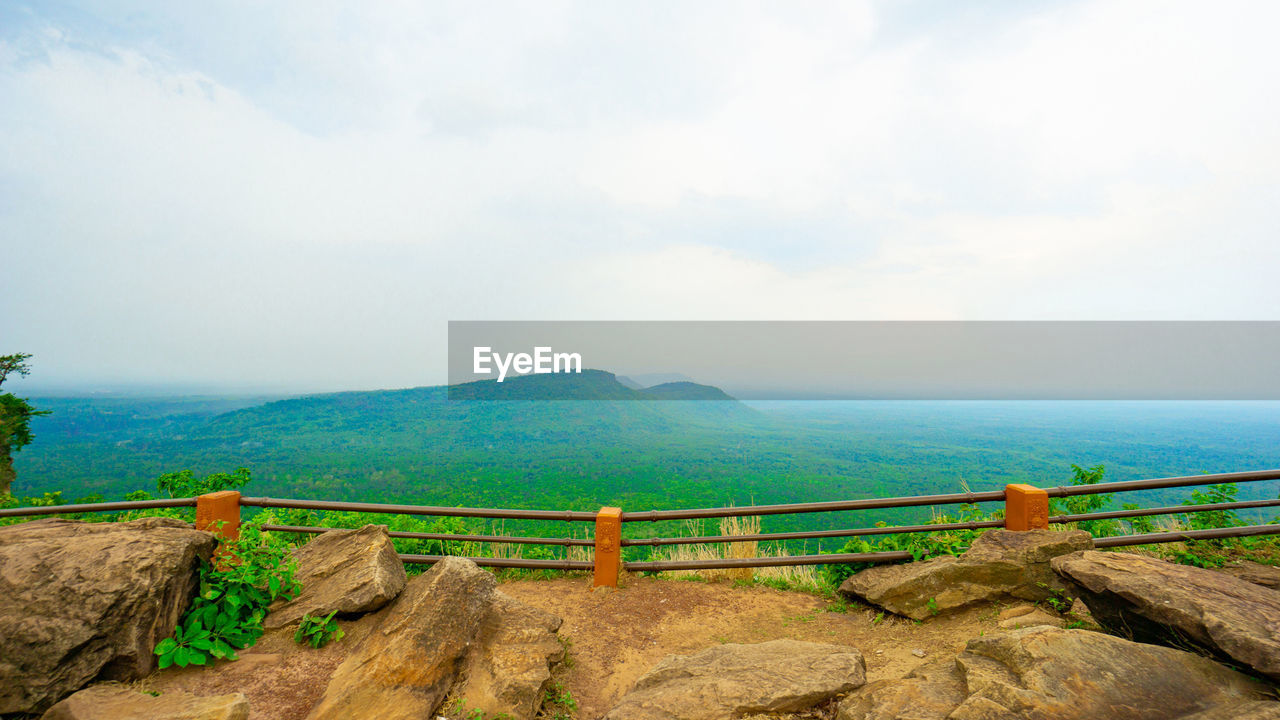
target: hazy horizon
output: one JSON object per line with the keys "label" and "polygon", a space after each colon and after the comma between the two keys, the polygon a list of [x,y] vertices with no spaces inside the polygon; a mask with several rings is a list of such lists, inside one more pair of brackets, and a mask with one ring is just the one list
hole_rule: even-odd
{"label": "hazy horizon", "polygon": [[1151,4],[1135,0],[945,3],[875,0],[786,4],[601,2],[323,6],[292,0],[267,6],[174,4],[145,0],[19,2],[0,5],[0,354],[32,352],[32,376],[7,382],[6,389],[145,386],[288,392],[422,386],[446,382],[446,323],[455,320],[1280,320],[1280,122],[1280,50],[1272,37],[1280,5],[1258,1],[1223,7],[1188,1]]}

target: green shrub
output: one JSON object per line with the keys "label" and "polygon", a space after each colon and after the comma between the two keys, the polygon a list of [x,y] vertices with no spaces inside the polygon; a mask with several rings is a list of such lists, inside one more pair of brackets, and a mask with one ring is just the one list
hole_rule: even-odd
{"label": "green shrub", "polygon": [[301,588],[293,577],[295,566],[286,544],[266,539],[256,524],[242,526],[240,540],[220,542],[218,554],[225,560],[201,563],[198,593],[181,619],[172,637],[161,641],[154,650],[162,669],[175,664],[181,667],[191,664],[204,665],[211,659],[237,659],[236,651],[252,646],[263,633],[262,621],[270,604],[277,599],[292,599]]}
{"label": "green shrub", "polygon": [[335,618],[337,611],[335,610],[326,616],[322,617],[305,614],[302,618],[294,637],[294,641],[301,644],[308,644],[314,648],[319,648],[331,641],[341,640],[344,635]]}

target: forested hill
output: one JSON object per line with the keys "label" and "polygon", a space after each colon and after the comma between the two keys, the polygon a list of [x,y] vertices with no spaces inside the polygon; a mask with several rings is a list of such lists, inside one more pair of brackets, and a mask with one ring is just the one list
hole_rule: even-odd
{"label": "forested hill", "polygon": [[[245,492],[275,496],[430,504],[589,510],[612,504],[629,510],[805,501],[993,489],[1012,481],[1047,486],[1069,481],[1071,464],[1107,466],[1107,480],[1280,467],[1280,403],[967,403],[963,402],[741,403],[708,386],[679,381],[644,389],[630,388],[609,373],[594,371],[580,375],[530,376],[454,387],[454,400],[445,387],[326,394],[273,400],[250,398],[33,398],[33,403],[54,413],[32,420],[36,441],[16,456],[17,495],[63,490],[68,500],[96,493],[113,500],[135,489],[154,489],[158,474],[189,468],[200,474],[249,467],[255,479]],[[840,526],[928,516],[929,508],[865,517],[815,515],[768,518],[771,529]],[[1276,487],[1242,487],[1241,497],[1275,496]],[[1171,493],[1161,505],[1182,499]],[[689,397],[713,400],[666,402]]]}
{"label": "forested hill", "polygon": [[[717,388],[691,383],[672,383],[639,390],[621,385],[611,373],[590,369],[581,374],[533,375],[454,386],[318,395],[282,400],[222,414],[189,434],[184,441],[225,444],[239,441],[328,444],[336,439],[358,445],[373,443],[428,449],[502,445],[555,444],[605,440],[613,444],[650,444],[690,431],[720,431],[770,425],[768,417],[737,402]],[[688,402],[661,402],[657,400],[692,400]]]}

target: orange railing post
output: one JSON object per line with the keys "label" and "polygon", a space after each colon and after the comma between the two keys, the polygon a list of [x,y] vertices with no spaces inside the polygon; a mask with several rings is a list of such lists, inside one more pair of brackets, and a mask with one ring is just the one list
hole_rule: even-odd
{"label": "orange railing post", "polygon": [[1006,509],[1005,516],[1005,528],[1009,530],[1021,531],[1037,529],[1048,529],[1048,496],[1045,490],[1024,484],[1007,484],[1005,492]]}
{"label": "orange railing post", "polygon": [[239,538],[240,530],[240,492],[227,490],[202,495],[197,498],[196,513],[196,529],[209,531],[224,539],[235,540]]}
{"label": "orange railing post", "polygon": [[621,509],[616,507],[604,507],[597,513],[596,520],[594,542],[594,573],[593,588],[602,586],[616,588],[621,564],[620,552],[621,528]]}

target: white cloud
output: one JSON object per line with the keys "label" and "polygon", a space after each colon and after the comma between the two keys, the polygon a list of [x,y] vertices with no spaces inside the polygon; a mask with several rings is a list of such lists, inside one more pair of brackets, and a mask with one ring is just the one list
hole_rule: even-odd
{"label": "white cloud", "polygon": [[62,378],[141,377],[348,387],[438,381],[446,319],[575,318],[901,319],[906,318],[1275,318],[1279,175],[1278,58],[1268,35],[1279,11],[1271,3],[1236,4],[1230,13],[1204,4],[1095,1],[956,20],[906,26],[881,4],[571,4],[157,7],[136,15],[100,11],[94,22],[38,11],[0,37],[0,244],[0,340],[39,355],[39,367]]}

